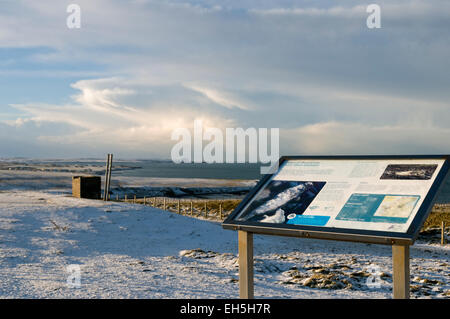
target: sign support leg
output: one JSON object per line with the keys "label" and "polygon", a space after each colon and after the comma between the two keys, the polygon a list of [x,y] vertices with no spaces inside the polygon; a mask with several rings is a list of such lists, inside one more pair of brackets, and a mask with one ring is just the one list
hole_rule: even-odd
{"label": "sign support leg", "polygon": [[253,266],[253,234],[249,232],[243,231],[238,231],[238,239],[239,261],[239,283],[240,299],[254,299],[254,289]]}
{"label": "sign support leg", "polygon": [[410,295],[410,268],[409,264],[410,254],[409,245],[393,245],[392,248],[393,274],[393,299],[409,299]]}

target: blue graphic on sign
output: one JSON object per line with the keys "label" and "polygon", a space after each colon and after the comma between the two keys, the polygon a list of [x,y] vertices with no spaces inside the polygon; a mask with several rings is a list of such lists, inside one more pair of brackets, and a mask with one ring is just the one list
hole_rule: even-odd
{"label": "blue graphic on sign", "polygon": [[296,215],[294,218],[288,219],[287,224],[297,225],[318,226],[325,226],[328,221],[331,218],[328,216],[321,216],[301,215]]}

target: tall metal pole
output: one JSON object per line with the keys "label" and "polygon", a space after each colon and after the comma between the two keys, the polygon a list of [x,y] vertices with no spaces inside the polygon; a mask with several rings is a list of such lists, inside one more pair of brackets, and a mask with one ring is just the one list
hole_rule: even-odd
{"label": "tall metal pole", "polygon": [[104,195],[103,197],[104,201],[108,201],[111,176],[112,162],[113,155],[112,154],[108,154],[107,159],[106,171],[105,176],[105,182]]}
{"label": "tall metal pole", "polygon": [[113,154],[110,154],[110,161],[109,168],[108,183],[108,195],[109,193],[111,182],[112,166],[113,158]]}
{"label": "tall metal pole", "polygon": [[107,157],[106,167],[105,176],[104,187],[103,200],[106,201],[107,201],[107,188],[108,178],[109,162],[109,158],[110,154],[108,154]]}

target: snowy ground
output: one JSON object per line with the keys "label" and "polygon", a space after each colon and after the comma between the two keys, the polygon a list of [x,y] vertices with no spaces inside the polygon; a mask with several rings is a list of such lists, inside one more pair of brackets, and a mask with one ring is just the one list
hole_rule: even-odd
{"label": "snowy ground", "polygon": [[[0,192],[0,298],[238,298],[237,233],[220,228],[220,224],[179,215],[150,207],[123,203],[105,203],[101,201],[76,199],[58,191],[6,190]],[[255,236],[255,297],[268,298],[391,298],[391,247],[385,246],[263,236]],[[411,249],[411,285],[413,297],[450,298],[450,292],[450,248],[418,242]],[[70,288],[67,283],[68,273],[66,267],[72,264],[81,265],[81,288]],[[374,273],[380,288],[369,288]]]}

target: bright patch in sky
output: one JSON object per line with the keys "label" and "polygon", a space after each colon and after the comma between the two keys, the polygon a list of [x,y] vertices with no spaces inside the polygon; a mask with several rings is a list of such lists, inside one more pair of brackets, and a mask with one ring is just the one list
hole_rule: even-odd
{"label": "bright patch in sky", "polygon": [[444,0],[428,1],[380,1],[382,24],[381,29],[368,29],[366,6],[359,1],[264,0],[222,1],[143,0],[129,1],[77,1],[81,9],[81,29],[69,29],[66,25],[66,2],[21,0],[1,2],[0,23],[0,156],[93,157],[113,152],[120,157],[169,158],[173,142],[170,138],[172,130],[179,127],[192,128],[195,118],[213,127],[279,127],[281,154],[406,153],[445,153],[449,151],[450,87],[450,3]]}

